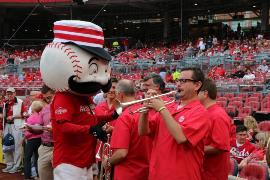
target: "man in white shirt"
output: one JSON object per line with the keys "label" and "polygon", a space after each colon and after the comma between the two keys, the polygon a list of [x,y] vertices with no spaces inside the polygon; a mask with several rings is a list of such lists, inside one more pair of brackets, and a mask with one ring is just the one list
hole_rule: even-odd
{"label": "man in white shirt", "polygon": [[264,73],[268,72],[269,68],[267,64],[266,60],[263,60],[261,65],[258,66],[257,71]]}
{"label": "man in white shirt", "polygon": [[255,75],[249,70],[247,70],[247,72],[242,79],[244,80],[248,80],[249,81],[250,80],[254,80],[255,79]]}

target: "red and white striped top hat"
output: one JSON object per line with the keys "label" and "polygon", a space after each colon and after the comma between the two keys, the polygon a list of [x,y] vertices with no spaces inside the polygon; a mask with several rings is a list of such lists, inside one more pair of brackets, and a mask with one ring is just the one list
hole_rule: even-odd
{"label": "red and white striped top hat", "polygon": [[69,44],[74,44],[78,46],[84,50],[89,52],[105,60],[111,61],[111,57],[109,53],[103,49],[104,41],[104,37],[102,28],[99,26],[90,22],[75,20],[62,20],[60,21],[56,21],[54,24],[54,38],[53,42],[57,42]]}

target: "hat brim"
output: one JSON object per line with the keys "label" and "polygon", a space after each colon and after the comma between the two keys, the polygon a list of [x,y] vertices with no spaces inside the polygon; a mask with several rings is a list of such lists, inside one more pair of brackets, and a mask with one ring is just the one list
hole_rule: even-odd
{"label": "hat brim", "polygon": [[67,42],[62,44],[73,44],[88,52],[97,56],[107,61],[111,61],[112,59],[111,55],[105,50],[102,48],[96,47],[92,47],[81,45],[79,45],[73,42]]}

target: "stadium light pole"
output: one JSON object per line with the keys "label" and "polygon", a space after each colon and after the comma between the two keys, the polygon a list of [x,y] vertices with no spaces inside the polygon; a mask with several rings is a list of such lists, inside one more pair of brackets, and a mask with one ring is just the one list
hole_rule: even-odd
{"label": "stadium light pole", "polygon": [[181,19],[180,24],[180,36],[181,43],[182,45],[183,36],[182,38],[183,34],[182,32],[183,30],[183,26],[182,28],[183,22],[182,23],[183,19],[182,15],[183,17],[183,11],[182,13],[183,9],[183,0],[181,0],[180,3],[181,3],[180,6],[180,12],[181,10],[180,14],[181,18],[180,21]]}

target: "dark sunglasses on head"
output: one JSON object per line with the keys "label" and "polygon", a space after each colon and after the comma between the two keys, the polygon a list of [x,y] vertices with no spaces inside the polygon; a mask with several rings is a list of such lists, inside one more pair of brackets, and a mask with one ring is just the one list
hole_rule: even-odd
{"label": "dark sunglasses on head", "polygon": [[175,82],[183,83],[190,82],[199,82],[197,80],[189,79],[179,79]]}

